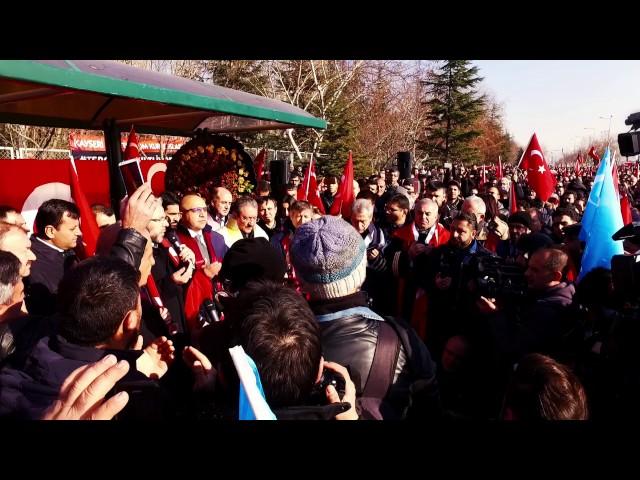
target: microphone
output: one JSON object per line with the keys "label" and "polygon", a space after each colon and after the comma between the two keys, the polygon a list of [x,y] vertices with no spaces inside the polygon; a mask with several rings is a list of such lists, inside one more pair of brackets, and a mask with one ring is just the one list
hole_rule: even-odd
{"label": "microphone", "polygon": [[212,300],[206,299],[202,305],[206,321],[211,324],[212,323],[220,322],[220,317],[215,304]]}
{"label": "microphone", "polygon": [[[184,247],[179,238],[175,230],[171,229],[166,231],[165,236],[171,246],[175,251],[177,256]],[[186,266],[191,264],[191,261],[187,262],[181,261],[179,268],[182,268]]]}
{"label": "microphone", "polygon": [[182,250],[183,246],[178,237],[176,231],[172,229],[173,230],[167,230],[165,234],[165,236],[171,245],[174,249],[178,253]]}

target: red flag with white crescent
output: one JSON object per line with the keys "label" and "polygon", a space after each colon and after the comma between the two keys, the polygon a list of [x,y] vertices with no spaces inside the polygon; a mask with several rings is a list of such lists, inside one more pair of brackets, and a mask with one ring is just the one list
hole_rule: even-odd
{"label": "red flag with white crescent", "polygon": [[547,201],[549,197],[553,192],[557,182],[555,177],[551,172],[545,159],[537,138],[536,134],[534,133],[524,154],[521,163],[521,168],[527,171],[527,181],[531,189],[535,191],[539,199],[543,201]]}

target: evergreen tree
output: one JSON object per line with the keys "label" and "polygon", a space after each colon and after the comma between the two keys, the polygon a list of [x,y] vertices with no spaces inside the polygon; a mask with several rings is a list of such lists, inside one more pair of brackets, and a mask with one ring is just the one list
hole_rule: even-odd
{"label": "evergreen tree", "polygon": [[481,133],[473,128],[474,121],[482,114],[485,103],[485,96],[478,94],[476,86],[483,78],[478,76],[478,68],[470,65],[470,61],[462,60],[447,60],[424,83],[427,88],[428,99],[426,103],[431,108],[427,118],[427,130],[424,148],[432,160],[443,162],[477,163],[480,159],[479,151],[470,142]]}

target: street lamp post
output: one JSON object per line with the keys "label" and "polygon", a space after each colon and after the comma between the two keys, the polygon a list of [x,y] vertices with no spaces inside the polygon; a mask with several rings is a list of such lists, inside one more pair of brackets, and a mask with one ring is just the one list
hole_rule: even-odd
{"label": "street lamp post", "polygon": [[607,135],[607,139],[608,141],[610,140],[610,136],[611,124],[613,115],[611,114],[607,116],[599,116],[599,119],[609,119],[609,126]]}

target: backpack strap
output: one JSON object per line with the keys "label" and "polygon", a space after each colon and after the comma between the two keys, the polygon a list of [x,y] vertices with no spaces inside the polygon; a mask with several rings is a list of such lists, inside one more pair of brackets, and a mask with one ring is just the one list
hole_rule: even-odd
{"label": "backpack strap", "polygon": [[370,397],[382,399],[385,397],[393,381],[395,371],[395,367],[400,350],[400,342],[395,330],[386,322],[379,322],[379,327],[376,348],[372,364],[367,381],[362,393],[362,397]]}

